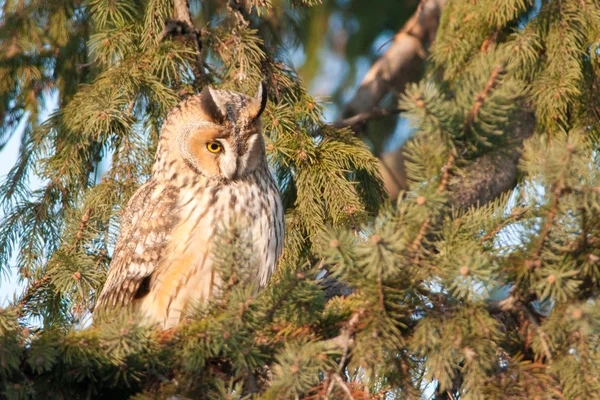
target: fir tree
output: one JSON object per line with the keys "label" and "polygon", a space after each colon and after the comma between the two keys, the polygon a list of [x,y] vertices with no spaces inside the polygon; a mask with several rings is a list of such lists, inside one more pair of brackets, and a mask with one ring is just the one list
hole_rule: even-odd
{"label": "fir tree", "polygon": [[[385,398],[485,399],[504,398],[595,398],[600,390],[600,312],[596,306],[600,275],[600,159],[598,155],[600,5],[594,0],[423,1],[366,77],[336,124],[325,124],[322,106],[308,94],[305,84],[316,75],[315,32],[338,2],[247,0],[193,2],[160,0],[7,1],[3,5],[0,66],[0,143],[5,143],[21,123],[24,128],[18,161],[0,186],[4,216],[0,226],[0,269],[4,271],[13,257],[27,290],[0,313],[0,397],[9,399],[48,398],[332,399]],[[88,327],[95,301],[104,280],[118,230],[120,210],[150,172],[161,123],[171,106],[208,85],[250,93],[261,80],[269,87],[270,101],[264,116],[268,156],[286,205],[286,244],[279,270],[265,290],[257,295],[246,277],[256,264],[243,232],[234,230],[216,238],[223,255],[217,262],[225,286],[220,297],[191,311],[188,322],[175,331],[159,332],[125,315]],[[384,168],[386,198],[378,159],[386,124],[394,123],[400,110],[415,132],[395,155],[402,177],[393,193]],[[294,39],[311,45],[302,78],[291,68],[286,47]],[[50,93],[58,100],[59,109],[43,122],[39,117]],[[35,173],[44,186],[31,191],[28,180]],[[412,50],[395,51],[407,42],[419,44]],[[400,75],[410,63],[419,73]],[[372,10],[359,20],[365,23],[380,10]],[[348,2],[360,10],[365,1]]]}

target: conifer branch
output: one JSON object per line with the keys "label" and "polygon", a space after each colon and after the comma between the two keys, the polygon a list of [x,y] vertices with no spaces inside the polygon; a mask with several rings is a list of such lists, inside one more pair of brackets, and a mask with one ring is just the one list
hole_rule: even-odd
{"label": "conifer branch", "polygon": [[422,241],[426,234],[430,222],[430,218],[426,218],[422,223],[416,237],[411,244],[411,250],[416,251],[419,247]]}
{"label": "conifer branch", "polygon": [[339,374],[340,373],[335,373],[331,375],[331,381],[329,385],[327,390],[325,399],[328,399],[332,392],[335,384],[342,389],[342,390],[349,400],[354,400],[354,397],[353,397],[351,392],[344,381]]}
{"label": "conifer branch", "polygon": [[464,128],[465,133],[469,132],[478,114],[481,107],[485,101],[490,92],[496,84],[499,76],[503,69],[502,65],[497,65],[493,70],[484,88],[480,94],[476,96],[475,102],[465,121]]}
{"label": "conifer branch", "polygon": [[508,225],[515,222],[520,220],[529,210],[522,208],[518,208],[520,209],[515,209],[509,217],[505,219],[489,232],[481,238],[481,245],[488,241],[492,239],[504,228]]}
{"label": "conifer branch", "polygon": [[526,111],[518,114],[515,118],[515,124],[508,133],[508,144],[497,148],[479,157],[461,171],[460,175],[451,178],[448,184],[448,189],[450,196],[450,204],[457,209],[465,210],[472,206],[481,206],[492,201],[502,194],[513,189],[517,181],[518,163],[521,157],[521,144],[535,132],[535,120],[532,113]]}
{"label": "conifer branch", "polygon": [[380,272],[377,280],[378,288],[379,302],[379,306],[383,313],[384,311],[385,313],[385,303],[384,296],[383,283],[381,274],[381,270]]}
{"label": "conifer branch", "polygon": [[345,325],[340,334],[336,337],[326,341],[328,348],[335,349],[342,349],[342,356],[337,367],[345,365],[349,350],[353,347],[354,344],[353,337],[355,329],[361,317],[365,314],[366,310],[362,309],[357,309],[352,315]]}
{"label": "conifer branch", "polygon": [[546,334],[542,329],[539,321],[537,317],[528,307],[524,307],[524,311],[533,327],[540,338],[540,342],[542,346],[542,349],[545,354],[548,361],[552,362],[553,357],[552,356],[552,352],[548,343],[548,338]]}
{"label": "conifer branch", "polygon": [[552,203],[551,208],[548,213],[546,221],[541,230],[538,241],[535,248],[533,255],[531,259],[535,260],[539,259],[544,245],[547,239],[547,237],[553,224],[558,211],[558,208],[560,197],[564,189],[561,181],[559,181],[556,186],[553,195]]}
{"label": "conifer branch", "polygon": [[79,243],[83,236],[83,232],[89,219],[91,211],[92,211],[91,208],[87,208],[82,217],[80,222],[80,226],[79,227],[72,246],[72,250],[74,251],[77,247],[78,243]]}
{"label": "conifer branch", "polygon": [[[439,194],[443,193],[446,189],[449,179],[450,169],[454,166],[455,158],[453,154],[450,154],[446,163],[442,169],[442,177],[440,183],[438,187],[437,192]],[[426,218],[421,225],[417,235],[415,239],[411,244],[411,248],[414,252],[419,248],[424,237],[425,237],[433,216],[431,214]]]}
{"label": "conifer branch", "polygon": [[243,4],[240,0],[228,0],[227,6],[236,19],[239,23],[245,26],[249,26],[249,15]]}
{"label": "conifer branch", "polygon": [[439,186],[436,193],[440,194],[444,192],[447,186],[449,181],[450,171],[454,164],[455,160],[455,156],[452,154],[450,154],[447,162],[444,166],[442,170],[443,174],[442,173],[442,178]]}
{"label": "conifer branch", "polygon": [[41,279],[35,281],[30,285],[28,287],[25,293],[14,306],[17,310],[16,312],[18,316],[24,316],[23,309],[35,295],[37,291],[47,284],[50,279],[48,275],[44,275]]}

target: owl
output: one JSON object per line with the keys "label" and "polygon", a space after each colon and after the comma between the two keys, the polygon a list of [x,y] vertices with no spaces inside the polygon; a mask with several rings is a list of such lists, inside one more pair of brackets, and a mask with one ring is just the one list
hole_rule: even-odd
{"label": "owl", "polygon": [[258,287],[263,287],[275,270],[282,251],[284,236],[284,212],[278,189],[268,167],[260,117],[267,103],[266,88],[261,85],[256,96],[251,97],[233,91],[204,88],[201,93],[184,100],[169,113],[163,125],[151,177],[131,198],[122,216],[121,227],[104,287],[98,298],[96,309],[106,312],[129,306],[145,322],[167,329],[176,326],[190,305],[212,299],[219,286],[219,275],[213,268],[212,243],[219,228],[234,223],[251,239],[252,250],[260,265],[253,273]]}

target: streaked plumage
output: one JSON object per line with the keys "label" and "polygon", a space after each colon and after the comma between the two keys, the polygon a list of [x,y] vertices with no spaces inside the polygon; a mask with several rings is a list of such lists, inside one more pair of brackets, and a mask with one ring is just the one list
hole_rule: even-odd
{"label": "streaked plumage", "polygon": [[219,227],[234,222],[248,231],[261,266],[256,272],[256,279],[260,286],[264,286],[275,269],[283,247],[284,229],[284,214],[278,190],[267,166],[262,129],[259,119],[266,102],[266,96],[261,87],[255,99],[236,92],[205,88],[201,93],[182,102],[170,112],[163,126],[152,176],[131,198],[123,215],[121,229],[106,282],[97,302],[97,309],[111,311],[131,304],[145,321],[158,324],[164,328],[175,326],[181,319],[183,311],[193,303],[211,298],[219,278],[212,268],[211,241]]}

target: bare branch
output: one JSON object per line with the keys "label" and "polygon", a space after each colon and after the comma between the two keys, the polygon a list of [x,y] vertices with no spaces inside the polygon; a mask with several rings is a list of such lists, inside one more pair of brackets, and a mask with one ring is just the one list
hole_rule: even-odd
{"label": "bare branch", "polygon": [[422,71],[427,49],[435,37],[442,9],[447,0],[422,0],[416,12],[395,37],[391,45],[386,51],[373,65],[365,77],[353,98],[344,109],[344,116],[348,117],[371,111],[376,107],[384,96],[391,91],[398,93],[403,92],[406,84],[417,80]]}
{"label": "bare branch", "polygon": [[202,57],[202,45],[200,33],[193,24],[189,7],[187,0],[174,0],[174,19],[166,21],[164,29],[160,36],[160,41],[168,37],[180,38],[184,40],[192,40],[197,53],[195,63],[193,66],[193,71],[195,78],[194,86],[198,87],[202,86],[208,80],[206,74],[204,61]]}
{"label": "bare branch", "polygon": [[366,111],[344,119],[334,122],[333,125],[335,128],[339,128],[350,127],[355,131],[360,131],[362,126],[371,120],[375,120],[384,118],[390,115],[399,114],[404,110],[398,109],[390,109],[378,108],[376,107],[369,111]]}

